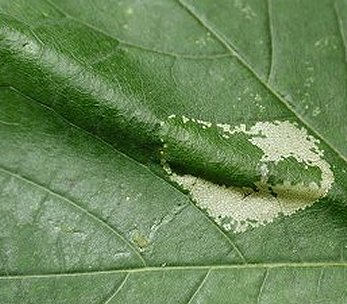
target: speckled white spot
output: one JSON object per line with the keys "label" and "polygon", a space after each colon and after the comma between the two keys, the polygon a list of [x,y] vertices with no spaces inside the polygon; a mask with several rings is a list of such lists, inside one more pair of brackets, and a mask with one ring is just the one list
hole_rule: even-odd
{"label": "speckled white spot", "polygon": [[222,128],[223,132],[226,133],[231,133],[231,126],[228,124],[216,124],[217,127]]}
{"label": "speckled white spot", "polygon": [[316,117],[317,116],[321,113],[321,109],[318,107],[317,107],[313,110],[312,115],[312,116]]}
{"label": "speckled white spot", "polygon": [[268,175],[269,171],[268,167],[266,163],[262,163],[259,167],[260,171],[259,169],[262,179],[262,181],[266,182],[268,178]]}
{"label": "speckled white spot", "polygon": [[324,152],[318,148],[319,140],[308,134],[306,129],[300,128],[296,125],[288,121],[277,121],[273,122],[258,122],[248,130],[245,130],[245,126],[241,125],[238,127],[231,133],[240,132],[250,135],[249,141],[261,149],[264,153],[261,161],[264,163],[273,162],[277,164],[278,162],[287,158],[292,157],[305,166],[305,165],[318,167],[321,171],[321,187],[322,195],[327,193],[331,187],[334,180],[334,176],[329,164],[323,158]]}
{"label": "speckled white spot", "polygon": [[281,207],[277,199],[268,192],[255,192],[249,188],[227,187],[218,185],[206,180],[189,175],[180,176],[174,173],[171,176],[172,180],[178,183],[185,189],[189,191],[196,204],[201,208],[207,211],[210,216],[215,220],[217,224],[228,230],[233,230],[236,232],[243,232],[252,227],[269,222],[281,212]]}
{"label": "speckled white spot", "polygon": [[255,98],[254,96],[255,101],[259,102],[262,101],[262,97],[258,94],[255,94]]}
{"label": "speckled white spot", "polygon": [[183,123],[187,123],[191,120],[190,119],[183,115],[182,118]]}
{"label": "speckled white spot", "polygon": [[[247,134],[248,141],[263,151],[263,155],[258,166],[261,178],[257,184],[258,191],[247,188],[221,186],[208,181],[188,174],[180,176],[168,169],[172,180],[176,182],[189,192],[198,206],[203,209],[222,227],[226,230],[232,230],[239,233],[243,232],[252,227],[257,227],[271,222],[281,214],[288,216],[302,209],[309,207],[321,198],[327,195],[334,181],[334,175],[328,162],[323,158],[324,152],[318,148],[319,140],[308,134],[306,129],[300,128],[295,124],[288,121],[277,121],[273,122],[259,122],[248,128],[243,124],[233,128],[227,124],[216,124],[216,128],[221,128],[223,132],[222,136],[227,139],[238,133]],[[320,185],[313,181],[308,184],[301,183],[293,184],[289,181],[285,181],[281,184],[271,185],[271,191],[267,183],[269,171],[268,164],[276,164],[290,157],[303,165],[303,170],[311,166],[317,166],[321,172],[321,178]]]}
{"label": "speckled white spot", "polygon": [[205,121],[201,120],[198,120],[197,118],[196,122],[204,127],[205,125],[205,127],[209,128],[213,125],[211,124],[213,123]]}

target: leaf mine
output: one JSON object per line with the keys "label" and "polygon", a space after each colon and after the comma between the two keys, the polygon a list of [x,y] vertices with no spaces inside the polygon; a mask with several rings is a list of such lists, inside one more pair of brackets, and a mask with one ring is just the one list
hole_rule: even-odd
{"label": "leaf mine", "polygon": [[[324,158],[324,153],[318,146],[319,140],[308,134],[307,130],[290,121],[259,122],[249,127],[243,124],[233,127],[227,124],[214,124],[184,117],[183,124],[191,123],[201,127],[215,127],[221,131],[224,139],[232,141],[234,136],[245,135],[249,143],[261,150],[262,154],[257,166],[259,173],[259,181],[255,182],[256,188],[220,185],[209,180],[189,174],[180,175],[174,172],[165,164],[171,179],[189,192],[192,198],[200,208],[204,209],[216,222],[226,230],[231,230],[237,233],[243,232],[250,228],[270,223],[281,214],[287,216],[313,205],[317,201],[327,195],[334,182],[334,175],[329,164]],[[282,179],[275,175],[280,175],[282,171],[286,171],[289,179]],[[170,119],[176,118],[172,115]]]}

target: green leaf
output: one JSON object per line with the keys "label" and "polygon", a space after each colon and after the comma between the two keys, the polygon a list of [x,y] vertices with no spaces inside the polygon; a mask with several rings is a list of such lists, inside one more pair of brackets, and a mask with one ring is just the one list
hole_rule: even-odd
{"label": "green leaf", "polygon": [[325,0],[313,1],[210,1],[166,0],[136,1],[0,0],[0,303],[332,303],[347,303],[346,279],[347,217],[346,203],[347,111],[346,2]]}

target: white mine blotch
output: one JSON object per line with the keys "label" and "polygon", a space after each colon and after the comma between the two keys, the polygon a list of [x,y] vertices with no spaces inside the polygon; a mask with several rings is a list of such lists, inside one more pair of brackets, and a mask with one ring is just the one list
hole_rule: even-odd
{"label": "white mine blotch", "polygon": [[[232,230],[239,233],[243,232],[252,227],[256,227],[270,223],[281,214],[288,216],[300,210],[310,206],[320,199],[326,196],[334,181],[334,175],[329,164],[323,157],[323,151],[318,148],[319,140],[308,134],[306,129],[300,128],[295,124],[288,121],[275,121],[273,122],[259,122],[249,128],[245,125],[241,125],[234,128],[226,124],[217,124],[216,127],[220,129],[222,133],[230,138],[237,133],[242,133],[246,135],[250,143],[261,149],[264,153],[258,165],[261,178],[257,184],[258,191],[247,188],[221,186],[200,178],[189,175],[178,175],[171,172],[171,179],[190,192],[193,199],[199,207],[203,209],[222,227],[226,230]],[[321,179],[319,184],[313,181],[308,184],[303,182],[293,184],[288,180],[280,184],[268,185],[269,164],[276,164],[289,158],[294,159],[303,165],[303,169],[310,167],[318,167],[321,172]]]}

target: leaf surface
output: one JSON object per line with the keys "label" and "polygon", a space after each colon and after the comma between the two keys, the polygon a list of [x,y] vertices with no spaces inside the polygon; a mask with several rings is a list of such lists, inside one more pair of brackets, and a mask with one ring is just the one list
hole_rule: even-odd
{"label": "leaf surface", "polygon": [[[0,137],[0,226],[0,303],[340,303],[347,303],[345,283],[346,271],[346,123],[346,84],[347,76],[345,24],[346,6],[345,2],[319,1],[221,1],[82,1],[14,1],[0,0]],[[258,166],[264,155],[263,151],[249,141],[250,128],[260,122],[287,122],[312,137],[333,175],[332,186],[309,206],[288,215],[278,215],[269,222],[237,232],[224,226],[199,206],[194,195],[171,181],[161,166],[168,164],[181,174],[190,174],[205,178],[213,183],[256,190],[262,177]],[[287,182],[305,186],[304,191],[288,193],[290,203],[316,198],[306,186],[313,182],[323,183],[323,170],[313,164],[305,171],[300,161],[289,157],[287,162],[269,164],[269,183],[273,186]],[[223,133],[218,124],[233,129],[233,133]],[[242,124],[247,125],[247,132],[234,133]]]}

